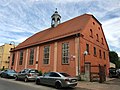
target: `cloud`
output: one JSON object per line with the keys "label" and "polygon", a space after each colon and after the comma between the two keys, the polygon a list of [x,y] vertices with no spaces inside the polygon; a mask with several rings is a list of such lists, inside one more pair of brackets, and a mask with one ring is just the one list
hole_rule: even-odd
{"label": "cloud", "polygon": [[[110,49],[111,50],[113,51],[120,52],[120,48],[119,46],[120,44],[120,26],[119,28],[120,22],[120,17],[111,19],[108,20],[103,22],[103,26],[105,35],[106,35],[106,38],[108,42]],[[120,53],[119,52],[119,56],[120,56]]]}
{"label": "cloud", "polygon": [[51,16],[54,12],[56,7],[57,9],[58,7],[58,11],[62,17],[61,20],[61,22],[67,21],[68,20],[85,13],[90,13],[92,14],[102,23],[106,38],[110,48],[110,50],[114,50],[118,52],[120,52],[119,46],[120,44],[120,26],[119,28],[120,22],[120,1],[118,0],[103,0],[105,1],[97,0],[53,0],[0,0],[0,44],[8,43],[11,41],[15,41],[17,44],[22,42],[23,41],[28,37],[40,31],[50,27],[51,21]]}

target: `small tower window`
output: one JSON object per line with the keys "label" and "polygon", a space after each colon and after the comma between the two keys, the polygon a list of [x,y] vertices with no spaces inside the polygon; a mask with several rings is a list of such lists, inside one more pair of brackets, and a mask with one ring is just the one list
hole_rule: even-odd
{"label": "small tower window", "polygon": [[100,30],[100,27],[97,28]]}
{"label": "small tower window", "polygon": [[86,50],[88,53],[89,55],[89,44],[86,44]]}
{"label": "small tower window", "polygon": [[96,35],[97,41],[99,41],[99,37],[97,33]]}
{"label": "small tower window", "polygon": [[106,56],[104,51],[103,54],[104,59],[106,59]]}
{"label": "small tower window", "polygon": [[94,56],[98,55],[96,53],[96,47],[94,47]]}
{"label": "small tower window", "polygon": [[104,38],[101,38],[102,44],[104,44],[103,39]]}
{"label": "small tower window", "polygon": [[93,22],[93,25],[95,25],[95,22]]}
{"label": "small tower window", "polygon": [[93,32],[91,28],[90,30],[90,37],[94,38],[93,37]]}
{"label": "small tower window", "polygon": [[99,57],[102,58],[101,50],[99,50]]}

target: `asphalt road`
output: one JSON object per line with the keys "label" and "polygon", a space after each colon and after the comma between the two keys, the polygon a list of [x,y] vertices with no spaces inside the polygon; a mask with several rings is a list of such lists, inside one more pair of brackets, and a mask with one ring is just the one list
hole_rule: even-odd
{"label": "asphalt road", "polygon": [[57,90],[52,87],[43,86],[39,85],[36,85],[35,82],[29,82],[25,83],[24,81],[16,81],[12,79],[10,79],[0,78],[0,90]]}
{"label": "asphalt road", "polygon": [[[15,81],[14,79],[10,79],[0,78],[0,90],[58,90],[54,88],[54,87],[42,85],[36,85],[35,82],[29,82],[25,83],[24,81]],[[74,88],[64,88],[61,90],[120,90],[120,79],[116,78],[109,78],[105,83],[91,82],[86,82],[82,81],[78,82],[78,85]]]}
{"label": "asphalt road", "polygon": [[[0,90],[58,90],[54,88],[55,87],[40,85],[36,85],[35,82],[29,82],[25,83],[24,81],[15,81],[14,79],[10,79],[0,78]],[[91,89],[79,88],[81,87],[76,87],[74,88],[64,88],[61,90],[89,90]]]}

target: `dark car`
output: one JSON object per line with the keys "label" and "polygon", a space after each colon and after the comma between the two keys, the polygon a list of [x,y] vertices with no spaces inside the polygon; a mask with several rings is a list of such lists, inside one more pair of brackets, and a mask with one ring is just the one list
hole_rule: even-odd
{"label": "dark car", "polygon": [[119,79],[120,77],[120,69],[118,69],[116,70],[117,76]]}
{"label": "dark car", "polygon": [[1,73],[5,71],[4,70],[0,70],[0,75],[1,77]]}
{"label": "dark car", "polygon": [[109,68],[109,76],[110,78],[115,77],[117,77],[117,69],[115,68]]}
{"label": "dark car", "polygon": [[16,73],[16,71],[15,70],[7,69],[8,70],[3,70],[5,71],[1,72],[1,77],[8,78],[14,78],[14,76]]}
{"label": "dark car", "polygon": [[30,81],[34,81],[35,79],[39,74],[38,70],[34,69],[25,69],[21,71],[15,75],[15,80],[24,80],[25,82]]}
{"label": "dark car", "polygon": [[73,77],[72,77],[66,73],[58,72],[49,72],[47,73],[42,76],[38,76],[36,79],[36,84],[44,84],[54,86],[57,88],[68,87],[75,87],[77,84],[77,78]]}

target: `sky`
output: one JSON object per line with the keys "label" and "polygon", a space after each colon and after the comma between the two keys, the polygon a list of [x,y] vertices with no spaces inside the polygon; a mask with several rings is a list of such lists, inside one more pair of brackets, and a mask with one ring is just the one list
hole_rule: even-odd
{"label": "sky", "polygon": [[85,13],[91,14],[93,15],[101,22],[106,39],[110,50],[113,51],[117,52],[120,57],[120,46],[119,48],[120,42],[120,0],[0,0],[0,45],[7,43],[15,42],[16,46],[17,45],[27,39],[27,38],[40,31],[48,28],[51,27],[51,16],[54,12],[57,7],[57,10],[61,16],[61,22],[64,22],[73,18],[81,15]]}

